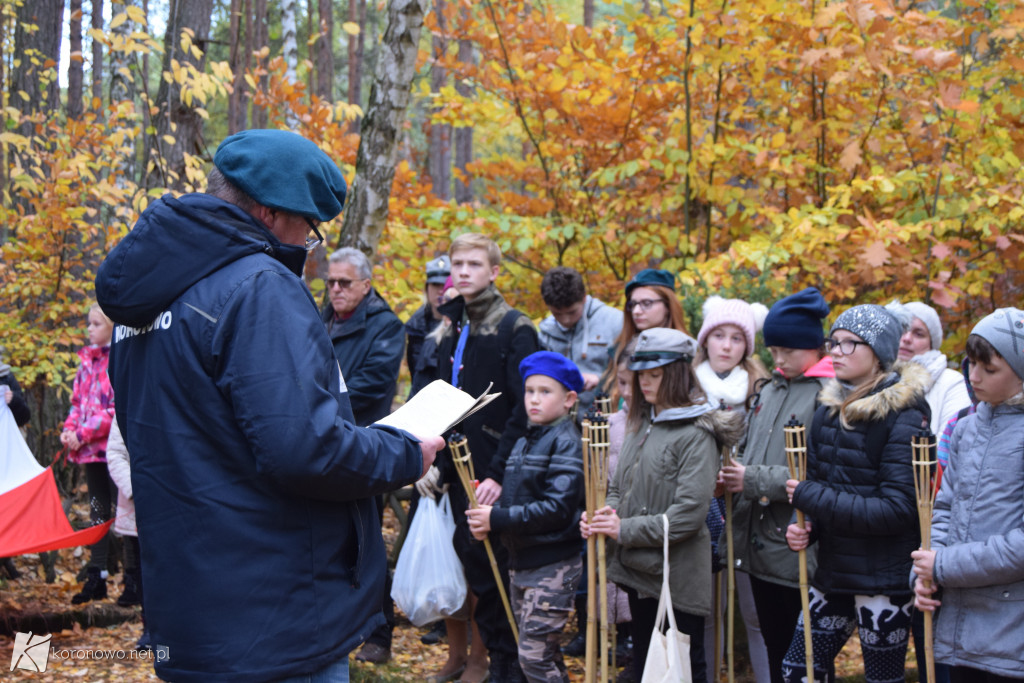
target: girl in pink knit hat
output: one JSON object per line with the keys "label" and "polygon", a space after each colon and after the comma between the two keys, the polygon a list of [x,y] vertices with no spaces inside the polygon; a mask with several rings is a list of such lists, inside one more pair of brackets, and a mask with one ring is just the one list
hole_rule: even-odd
{"label": "girl in pink knit hat", "polygon": [[[745,412],[748,397],[755,393],[755,383],[770,375],[759,359],[753,355],[756,332],[761,329],[768,309],[761,304],[749,304],[745,301],[712,296],[707,299],[703,307],[704,320],[697,338],[698,349],[695,361],[695,373],[709,403],[716,406],[723,405],[728,409]],[[750,658],[757,683],[768,683],[770,676],[767,652],[757,617],[748,575],[737,573],[737,584],[739,605],[746,629]],[[707,522],[713,539],[717,539],[724,526],[724,500],[720,496],[712,500]],[[708,658],[709,680],[717,680],[718,667],[713,662],[715,632],[712,619],[706,620],[705,651]],[[718,552],[716,547],[716,556],[721,555],[724,563],[724,549]],[[724,612],[724,601],[717,607]]]}

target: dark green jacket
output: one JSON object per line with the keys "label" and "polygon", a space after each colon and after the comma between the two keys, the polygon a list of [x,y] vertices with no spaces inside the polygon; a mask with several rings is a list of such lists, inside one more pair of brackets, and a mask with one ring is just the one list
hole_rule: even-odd
{"label": "dark green jacket", "polygon": [[[775,370],[769,382],[763,386],[749,412],[746,442],[740,459],[745,468],[742,493],[733,495],[734,510],[733,516],[735,567],[765,581],[798,588],[798,553],[790,550],[784,537],[793,515],[793,508],[788,502],[784,483],[790,478],[785,450],[784,426],[793,416],[809,430],[817,403],[817,396],[825,380],[825,376],[811,377],[804,375],[788,380]],[[807,554],[811,575],[816,562],[816,547],[812,546]]]}
{"label": "dark green jacket", "polygon": [[735,445],[742,433],[742,417],[734,411],[722,411],[702,405],[665,410],[655,418],[645,417],[637,431],[627,433],[620,459],[607,496],[607,504],[617,511],[621,521],[618,543],[610,543],[608,575],[614,582],[634,589],[643,596],[657,598],[661,592],[663,564],[663,513],[669,518],[669,542],[670,584],[673,606],[680,611],[698,616],[711,614],[711,551],[710,534],[705,523],[719,465],[721,447]]}

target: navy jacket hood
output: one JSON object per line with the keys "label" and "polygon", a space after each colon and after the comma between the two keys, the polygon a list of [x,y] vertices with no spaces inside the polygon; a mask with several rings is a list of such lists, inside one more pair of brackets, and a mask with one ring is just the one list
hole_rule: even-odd
{"label": "navy jacket hood", "polygon": [[240,258],[261,252],[272,256],[300,277],[305,261],[305,249],[300,246],[283,244],[255,218],[238,207],[211,195],[196,193],[176,198],[168,193],[145,209],[132,231],[113,249],[98,271],[96,281],[96,296],[101,308],[114,322],[132,327],[146,326],[192,285]]}

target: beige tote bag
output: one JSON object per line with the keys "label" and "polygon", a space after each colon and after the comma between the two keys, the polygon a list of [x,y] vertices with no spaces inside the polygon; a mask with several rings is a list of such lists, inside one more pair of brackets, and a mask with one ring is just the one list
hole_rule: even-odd
{"label": "beige tote bag", "polygon": [[[690,636],[678,631],[671,600],[669,581],[669,525],[667,516],[663,514],[664,534],[663,557],[663,582],[654,629],[652,635],[641,683],[692,683],[692,676],[689,653],[690,647]],[[668,631],[663,633],[666,617],[668,622]]]}

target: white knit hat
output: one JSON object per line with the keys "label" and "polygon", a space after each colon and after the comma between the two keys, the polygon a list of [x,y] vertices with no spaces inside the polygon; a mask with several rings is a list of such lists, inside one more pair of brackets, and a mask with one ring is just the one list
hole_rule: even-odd
{"label": "white knit hat", "polygon": [[921,320],[927,328],[930,335],[931,347],[934,351],[940,349],[943,339],[943,333],[941,321],[937,312],[930,306],[922,302],[916,301],[905,303],[904,307],[910,312],[912,316]]}
{"label": "white knit hat", "polygon": [[697,338],[698,347],[704,346],[705,340],[712,330],[723,325],[732,324],[743,330],[746,340],[747,346],[744,356],[751,356],[754,352],[754,342],[756,333],[761,329],[769,310],[760,303],[749,304],[739,299],[724,299],[716,294],[707,299],[702,308],[704,317],[702,326]]}

